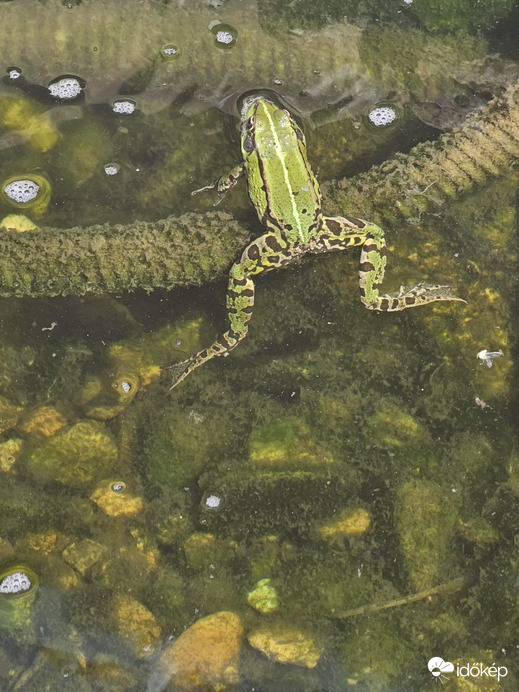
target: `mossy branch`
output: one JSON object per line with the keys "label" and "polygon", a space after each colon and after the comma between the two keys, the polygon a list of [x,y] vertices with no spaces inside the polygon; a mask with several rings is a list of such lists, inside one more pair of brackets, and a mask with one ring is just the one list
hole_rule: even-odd
{"label": "mossy branch", "polygon": [[[23,233],[0,229],[0,296],[45,296],[126,291],[137,289],[171,288],[178,285],[199,285],[222,276],[249,239],[250,231],[222,211],[204,214],[192,213],[153,222],[141,221],[126,225],[100,225],[85,228],[45,229]],[[407,155],[398,155],[385,163],[353,178],[328,182],[323,188],[327,213],[355,214],[390,226],[423,211],[433,211],[493,177],[506,174],[519,155],[519,85],[514,85],[500,98],[494,99],[480,114],[472,116],[457,131],[440,137],[437,142],[420,144]]]}
{"label": "mossy branch", "polygon": [[452,200],[495,177],[506,174],[519,155],[519,83],[507,90],[502,97],[493,99],[480,113],[470,116],[461,127],[451,133],[441,136],[437,141],[418,144],[408,155],[398,154],[392,159],[353,178],[331,181],[322,186],[328,210],[337,213],[353,213],[380,223],[393,224],[424,211],[433,212]]}
{"label": "mossy branch", "polygon": [[441,594],[450,594],[460,591],[468,582],[463,578],[457,578],[437,586],[399,599],[395,599],[383,603],[366,605],[361,607],[345,611],[334,613],[330,616],[337,619],[345,619],[360,615],[366,615],[375,613],[416,602]]}
{"label": "mossy branch", "polygon": [[170,217],[154,222],[139,221],[126,225],[100,225],[65,229],[49,228],[21,233],[0,229],[0,296],[47,296],[128,291],[138,288],[150,291],[156,288],[170,288],[180,285],[200,285],[225,275],[233,259],[249,240],[249,232],[228,214],[221,212],[203,214],[190,213],[179,217]]}

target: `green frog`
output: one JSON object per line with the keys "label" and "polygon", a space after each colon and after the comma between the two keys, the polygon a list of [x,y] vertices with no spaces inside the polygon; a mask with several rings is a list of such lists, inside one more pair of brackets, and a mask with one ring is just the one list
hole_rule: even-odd
{"label": "green frog", "polygon": [[379,226],[358,218],[325,216],[322,211],[322,198],[318,182],[308,162],[303,131],[289,112],[264,95],[247,98],[242,110],[241,143],[243,161],[224,176],[193,193],[215,189],[220,200],[245,174],[250,198],[262,223],[267,229],[266,233],[249,244],[238,261],[231,267],[226,300],[229,328],[211,345],[186,360],[169,367],[175,378],[171,388],[177,386],[196,368],[215,357],[228,355],[246,335],[253,308],[256,276],[296,261],[306,254],[326,253],[361,246],[359,277],[361,301],[370,310],[394,312],[438,301],[466,302],[453,294],[450,286],[421,283],[411,287],[401,287],[397,293],[379,294],[379,288],[384,278],[387,250],[383,231]]}

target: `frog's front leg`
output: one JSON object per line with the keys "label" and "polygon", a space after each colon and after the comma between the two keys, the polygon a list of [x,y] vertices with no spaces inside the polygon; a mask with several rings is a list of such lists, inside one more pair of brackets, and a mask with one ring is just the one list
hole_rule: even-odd
{"label": "frog's front leg", "polygon": [[283,249],[282,241],[273,233],[268,233],[252,242],[245,249],[239,261],[234,264],[230,271],[226,302],[228,313],[229,329],[224,333],[209,347],[200,351],[186,360],[165,368],[173,374],[174,379],[171,390],[181,382],[195,369],[215,357],[227,356],[247,334],[249,321],[253,310],[255,289],[253,279],[259,273],[269,271],[289,261],[288,256],[284,255],[282,261],[280,253]]}
{"label": "frog's front leg", "polygon": [[214,206],[218,205],[225,195],[237,182],[244,173],[245,171],[245,163],[243,162],[235,166],[227,175],[221,176],[214,181],[209,185],[193,191],[191,194],[194,195],[204,191],[216,190],[218,197],[214,205]]}
{"label": "frog's front leg", "polygon": [[325,252],[352,247],[358,245],[362,245],[359,273],[359,282],[362,303],[370,310],[385,311],[398,311],[438,301],[448,301],[467,302],[453,294],[449,285],[428,284],[421,282],[415,286],[401,287],[397,293],[379,295],[379,288],[384,278],[387,259],[387,249],[383,230],[378,226],[360,219],[344,217],[323,217],[323,232],[319,240],[319,246],[315,251]]}

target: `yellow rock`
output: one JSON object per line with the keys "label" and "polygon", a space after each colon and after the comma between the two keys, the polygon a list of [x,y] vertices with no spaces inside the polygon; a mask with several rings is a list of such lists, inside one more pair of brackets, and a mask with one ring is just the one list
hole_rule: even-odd
{"label": "yellow rock", "polygon": [[249,604],[258,611],[264,614],[271,612],[277,609],[279,605],[276,588],[272,584],[270,578],[265,578],[258,581],[254,589],[249,592],[247,596],[247,600]]}
{"label": "yellow rock", "polygon": [[0,434],[2,434],[13,428],[17,422],[20,414],[21,408],[11,403],[7,398],[0,396]]}
{"label": "yellow rock", "polygon": [[111,479],[102,481],[96,488],[90,497],[107,515],[112,517],[123,516],[132,516],[141,512],[144,508],[144,502],[142,498],[133,494],[127,489],[126,485],[123,481]]}
{"label": "yellow rock", "polygon": [[251,646],[261,652],[268,658],[277,662],[291,664],[313,669],[317,664],[322,654],[322,649],[315,641],[313,637],[293,627],[279,623],[270,625],[265,625],[251,632],[248,636],[248,640]]}
{"label": "yellow rock", "polygon": [[50,150],[56,143],[61,136],[58,129],[54,123],[51,110],[42,113],[39,105],[25,97],[19,95],[15,97],[3,97],[0,101],[0,121],[5,128],[18,134],[21,141],[27,141],[36,151],[45,152]]}
{"label": "yellow rock", "polygon": [[31,221],[27,216],[19,214],[10,214],[3,219],[0,223],[0,227],[13,231],[20,232],[32,231],[39,230],[38,226]]}
{"label": "yellow rock", "polygon": [[364,534],[370,526],[371,518],[368,512],[362,508],[357,508],[353,509],[347,509],[340,513],[339,516],[321,526],[318,530],[318,532],[322,538],[332,538],[354,536],[358,536]]}
{"label": "yellow rock", "polygon": [[169,691],[181,690],[197,692],[201,690],[215,692],[223,692],[229,689],[239,681],[239,658],[243,637],[243,628],[240,618],[234,613],[227,611],[221,611],[199,620],[191,626],[161,654],[159,663],[163,677],[170,681]]}
{"label": "yellow rock", "polygon": [[29,413],[23,422],[22,427],[23,432],[40,438],[50,437],[57,433],[59,430],[67,425],[67,421],[63,415],[55,408],[51,406],[43,406]]}
{"label": "yellow rock", "polygon": [[70,544],[62,553],[63,559],[71,566],[84,576],[89,569],[95,564],[101,560],[105,552],[104,546],[89,539],[84,540]]}
{"label": "yellow rock", "polygon": [[155,651],[156,644],[161,634],[161,630],[154,616],[147,608],[134,598],[126,594],[117,594],[114,599],[112,614],[118,632],[132,647],[137,655],[141,657],[151,656]]}

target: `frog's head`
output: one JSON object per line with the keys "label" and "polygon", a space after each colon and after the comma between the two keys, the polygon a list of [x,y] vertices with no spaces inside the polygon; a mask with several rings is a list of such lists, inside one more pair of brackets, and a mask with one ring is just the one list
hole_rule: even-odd
{"label": "frog's head", "polygon": [[242,146],[245,157],[255,149],[268,149],[273,143],[273,135],[280,140],[285,140],[284,134],[289,137],[294,134],[304,142],[304,137],[302,132],[289,111],[281,107],[266,97],[256,96],[246,101],[242,110]]}
{"label": "frog's head", "polygon": [[285,128],[289,129],[293,127],[293,120],[291,114],[285,109],[276,104],[271,100],[265,97],[258,96],[246,101],[242,113],[242,119],[243,127],[247,130],[259,131],[265,127],[274,127],[278,130]]}

